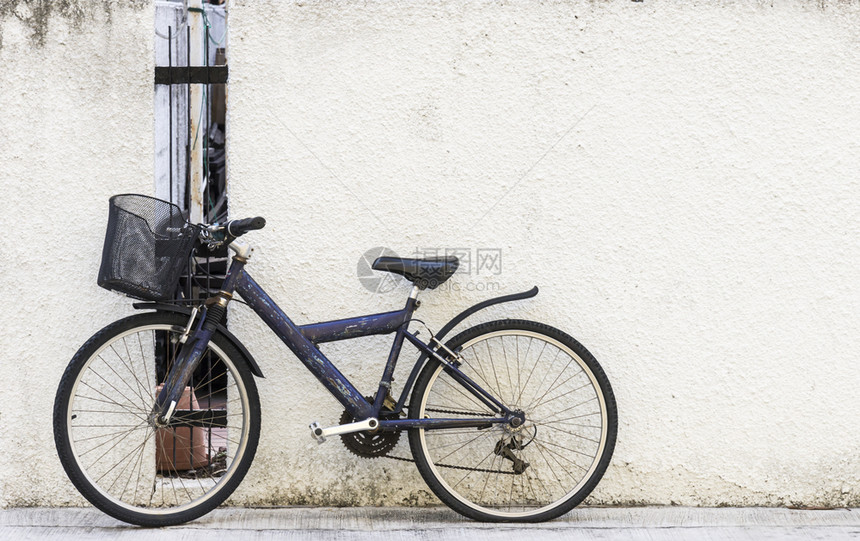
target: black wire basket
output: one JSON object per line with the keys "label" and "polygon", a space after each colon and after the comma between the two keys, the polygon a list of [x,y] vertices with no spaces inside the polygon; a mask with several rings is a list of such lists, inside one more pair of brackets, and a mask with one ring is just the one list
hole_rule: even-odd
{"label": "black wire basket", "polygon": [[179,279],[187,267],[192,249],[200,228],[187,222],[179,207],[171,203],[148,196],[133,194],[120,194],[110,198],[109,217],[98,280],[98,286],[144,300],[166,300],[174,298]]}

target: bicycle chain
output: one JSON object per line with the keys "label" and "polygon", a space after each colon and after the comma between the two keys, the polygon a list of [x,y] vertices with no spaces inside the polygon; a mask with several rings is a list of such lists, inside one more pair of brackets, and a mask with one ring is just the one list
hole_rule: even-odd
{"label": "bicycle chain", "polygon": [[[452,465],[444,464],[435,464],[436,467],[441,467],[461,470],[511,475],[515,475],[515,471],[507,472],[503,471]],[[494,414],[485,414],[470,412],[466,412],[454,410],[436,409],[427,409],[427,411],[438,413],[445,413],[494,417]],[[414,463],[415,459],[388,455],[383,455],[382,458],[388,458],[396,460]]]}
{"label": "bicycle chain", "polygon": [[[475,468],[443,464],[434,464],[434,466],[439,467],[462,470],[481,472],[509,475],[516,475],[516,473],[512,471],[508,472],[499,470],[492,470],[480,468]],[[414,463],[416,460],[407,458],[388,455],[385,455],[381,458],[387,458]]]}
{"label": "bicycle chain", "polygon": [[432,412],[457,414],[462,415],[482,416],[483,417],[495,417],[496,415],[492,413],[480,413],[464,411],[453,410],[439,409],[429,409],[429,408],[424,411]]}

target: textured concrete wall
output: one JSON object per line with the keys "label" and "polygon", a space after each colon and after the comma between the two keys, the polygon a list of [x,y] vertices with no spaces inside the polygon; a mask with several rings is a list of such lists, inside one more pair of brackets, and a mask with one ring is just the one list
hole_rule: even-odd
{"label": "textured concrete wall", "polygon": [[[860,432],[856,427],[858,392],[860,225],[858,210],[860,59],[860,7],[857,2],[413,2],[292,2],[237,0],[231,7],[229,167],[233,215],[265,215],[270,226],[252,237],[259,247],[249,268],[299,323],[399,307],[408,288],[372,295],[356,280],[356,263],[367,248],[384,245],[403,255],[425,248],[502,249],[502,273],[458,274],[460,289],[427,293],[418,316],[437,327],[455,312],[489,294],[470,290],[496,282],[506,293],[541,285],[538,298],[507,308],[506,314],[546,321],[577,336],[602,361],[618,395],[620,427],[615,458],[592,502],[715,505],[860,505]],[[410,464],[389,461],[359,462],[335,441],[318,447],[307,434],[307,422],[335,423],[341,409],[245,308],[234,309],[234,328],[249,344],[268,377],[260,382],[265,424],[257,460],[234,502],[393,504],[432,501]],[[381,371],[385,340],[326,348],[368,394]]]}
{"label": "textured concrete wall", "polygon": [[[502,249],[502,274],[483,271],[455,276],[456,288],[427,293],[418,316],[437,328],[456,311],[491,294],[541,286],[539,297],[474,319],[511,315],[547,321],[578,337],[602,362],[618,394],[620,429],[615,459],[592,502],[760,505],[860,505],[857,369],[860,245],[858,210],[860,56],[858,3],[648,2],[341,3],[244,0],[231,5],[230,176],[233,216],[260,214],[270,219],[267,229],[253,235],[258,249],[249,268],[298,323],[399,307],[408,288],[372,295],[356,278],[356,263],[367,248],[385,245],[403,256],[429,248]],[[128,311],[128,302],[95,286],[108,195],[124,191],[152,192],[152,7],[127,3],[53,2],[48,12],[33,10],[41,2],[16,1],[0,9],[0,165],[8,228],[5,307],[0,313],[0,505],[81,503],[54,455],[50,416],[54,390],[67,360],[93,331]],[[335,423],[341,408],[241,305],[233,311],[233,328],[255,354],[268,378],[259,381],[265,422],[257,459],[233,503],[401,504],[434,502],[410,464],[391,461],[360,462],[334,441],[318,447],[308,436],[307,422]],[[387,343],[375,338],[325,348],[367,394],[379,377]]]}
{"label": "textured concrete wall", "polygon": [[35,505],[85,503],[65,477],[54,450],[51,415],[54,394],[64,367],[79,346],[97,329],[131,310],[128,301],[97,287],[96,280],[107,215],[107,199],[111,194],[126,192],[153,193],[152,38],[153,13],[149,2],[23,1],[0,2],[0,183],[2,187],[5,266],[0,272],[4,286],[0,324],[0,505]]}

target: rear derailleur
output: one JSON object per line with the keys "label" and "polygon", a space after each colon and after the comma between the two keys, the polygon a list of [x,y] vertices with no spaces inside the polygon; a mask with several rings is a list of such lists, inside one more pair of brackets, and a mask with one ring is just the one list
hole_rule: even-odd
{"label": "rear derailleur", "polygon": [[494,449],[494,453],[512,462],[512,470],[517,474],[521,474],[531,465],[516,456],[513,451],[515,450],[522,451],[523,447],[520,437],[512,436],[507,444],[504,437],[497,442]]}

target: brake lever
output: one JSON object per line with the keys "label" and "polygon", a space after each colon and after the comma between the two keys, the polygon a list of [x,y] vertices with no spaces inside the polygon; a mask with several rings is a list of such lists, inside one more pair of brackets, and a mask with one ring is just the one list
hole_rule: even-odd
{"label": "brake lever", "polygon": [[226,230],[225,225],[215,224],[209,224],[202,228],[200,235],[200,239],[202,243],[206,244],[207,248],[212,251],[224,245],[228,240],[224,230]]}

